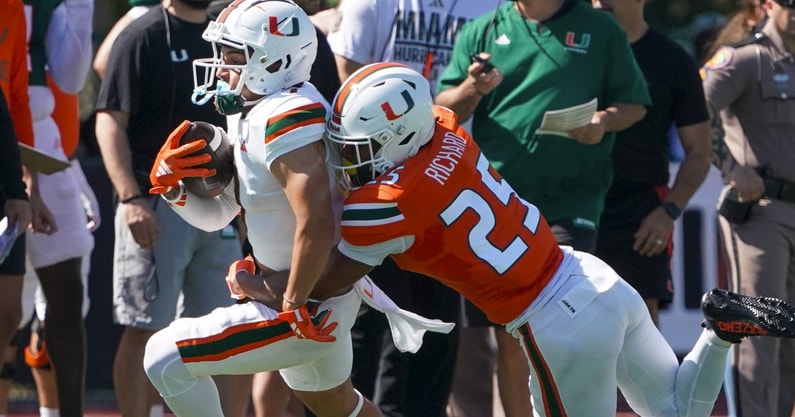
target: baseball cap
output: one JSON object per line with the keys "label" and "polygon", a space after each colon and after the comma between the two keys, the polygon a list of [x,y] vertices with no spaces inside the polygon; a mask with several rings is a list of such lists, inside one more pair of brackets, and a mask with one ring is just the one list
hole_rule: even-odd
{"label": "baseball cap", "polygon": [[774,1],[780,5],[784,7],[791,8],[795,8],[795,0],[772,0]]}

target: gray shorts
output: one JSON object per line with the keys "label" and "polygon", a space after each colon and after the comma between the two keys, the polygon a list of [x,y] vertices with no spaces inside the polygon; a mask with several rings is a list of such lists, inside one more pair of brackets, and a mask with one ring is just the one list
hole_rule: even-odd
{"label": "gray shorts", "polygon": [[155,247],[151,249],[142,249],[134,240],[124,219],[125,205],[118,205],[115,217],[114,279],[114,321],[122,325],[151,330],[157,330],[165,327],[177,317],[197,317],[207,314],[217,307],[230,306],[234,301],[230,298],[225,278],[229,265],[242,257],[241,247],[235,231],[230,227],[214,232],[205,232],[190,225],[175,213],[161,197],[153,196],[148,199],[156,214],[159,231]]}

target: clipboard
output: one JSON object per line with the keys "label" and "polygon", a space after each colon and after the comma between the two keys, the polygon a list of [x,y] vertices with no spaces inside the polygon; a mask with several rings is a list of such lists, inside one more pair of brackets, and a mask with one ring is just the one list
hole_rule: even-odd
{"label": "clipboard", "polygon": [[70,162],[55,158],[23,143],[19,143],[21,158],[23,164],[30,170],[48,175],[61,171],[71,166]]}
{"label": "clipboard", "polygon": [[594,98],[589,101],[581,104],[562,109],[546,111],[543,116],[541,126],[536,130],[536,134],[540,134],[555,135],[569,138],[568,131],[585,125],[589,123],[593,117],[594,113],[597,109],[598,99]]}

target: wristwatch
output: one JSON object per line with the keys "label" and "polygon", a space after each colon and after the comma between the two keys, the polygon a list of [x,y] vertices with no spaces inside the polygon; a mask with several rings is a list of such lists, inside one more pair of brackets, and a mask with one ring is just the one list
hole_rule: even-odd
{"label": "wristwatch", "polygon": [[682,213],[682,209],[680,209],[675,203],[668,201],[670,202],[664,202],[662,203],[662,207],[669,216],[674,220],[678,219],[680,217]]}

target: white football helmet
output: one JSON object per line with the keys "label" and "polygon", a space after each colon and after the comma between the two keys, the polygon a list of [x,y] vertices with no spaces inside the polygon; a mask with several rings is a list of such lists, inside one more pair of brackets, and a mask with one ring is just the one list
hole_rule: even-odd
{"label": "white football helmet", "polygon": [[327,124],[326,135],[328,140],[341,146],[342,165],[331,165],[340,172],[339,178],[345,188],[355,189],[401,163],[418,152],[433,136],[435,124],[433,112],[433,101],[428,81],[418,72],[402,64],[387,62],[367,65],[357,71],[346,80],[335,97],[332,115]]}
{"label": "white football helmet", "polygon": [[[267,96],[281,89],[309,80],[311,67],[316,57],[317,39],[315,28],[305,12],[290,0],[238,0],[233,2],[220,13],[216,21],[211,21],[202,35],[203,39],[212,43],[214,52],[213,58],[199,59],[193,61],[194,79],[194,101],[205,103],[213,95],[232,95],[240,97],[244,85],[255,94]],[[221,49],[223,45],[243,51],[247,62],[243,65],[229,65],[223,63]],[[240,72],[241,81],[234,89],[222,82],[216,84],[215,77],[217,69],[228,69]]]}

